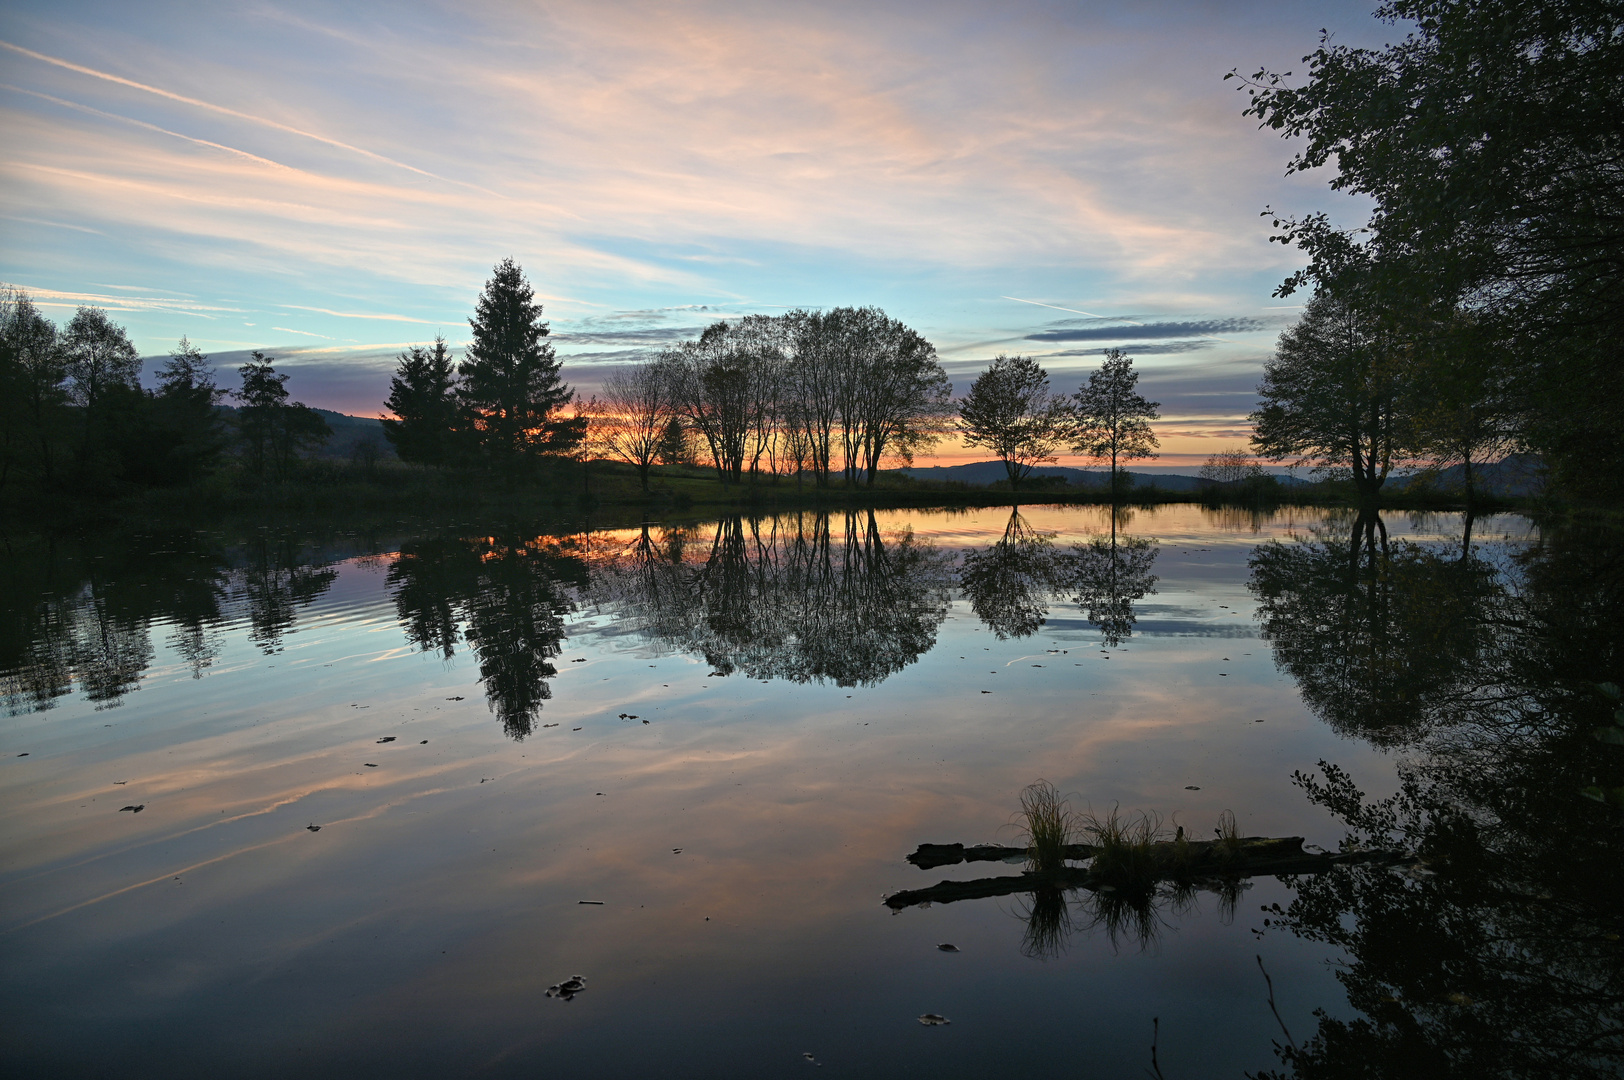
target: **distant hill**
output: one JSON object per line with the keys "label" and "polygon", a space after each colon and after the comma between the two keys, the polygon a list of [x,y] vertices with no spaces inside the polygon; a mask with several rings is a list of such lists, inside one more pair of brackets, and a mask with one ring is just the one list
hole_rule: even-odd
{"label": "distant hill", "polygon": [[[386,438],[381,421],[375,418],[354,416],[330,410],[312,407],[330,427],[333,433],[317,453],[318,457],[348,460],[360,445],[370,442],[377,447],[377,460],[396,458],[394,447]],[[238,410],[235,406],[222,405],[217,408],[223,413],[234,416]]]}
{"label": "distant hill", "polygon": [[[1473,486],[1480,494],[1504,497],[1528,497],[1540,494],[1544,487],[1545,469],[1542,459],[1532,454],[1513,454],[1496,463],[1473,465]],[[1424,484],[1440,492],[1464,491],[1464,467],[1457,465],[1437,472],[1426,472],[1390,479],[1386,486],[1394,490],[1403,490],[1411,484]]]}
{"label": "distant hill", "polygon": [[385,436],[381,421],[375,418],[353,416],[319,408],[313,408],[328,424],[333,433],[321,452],[322,456],[348,459],[359,445],[370,441],[376,445],[379,459],[393,459],[396,455],[393,446]]}

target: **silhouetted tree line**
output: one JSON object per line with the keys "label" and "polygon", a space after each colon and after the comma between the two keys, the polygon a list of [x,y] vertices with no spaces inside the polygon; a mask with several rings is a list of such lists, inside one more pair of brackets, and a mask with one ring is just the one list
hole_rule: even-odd
{"label": "silhouetted tree line", "polygon": [[1335,948],[1353,1016],[1322,1014],[1308,1040],[1279,1045],[1285,1077],[1610,1077],[1624,1067],[1624,918],[1616,901],[1624,881],[1624,724],[1624,559],[1616,529],[1556,526],[1515,556],[1487,559],[1465,534],[1456,545],[1391,541],[1373,515],[1362,515],[1296,543],[1264,545],[1253,559],[1253,586],[1278,664],[1297,679],[1306,701],[1341,733],[1401,749],[1397,794],[1369,799],[1348,770],[1323,760],[1316,774],[1296,777],[1311,799],[1348,824],[1347,846],[1398,850],[1415,859],[1403,872],[1363,865],[1293,882],[1294,900],[1265,910],[1264,924]]}
{"label": "silhouetted tree line", "polygon": [[551,332],[522,269],[510,258],[498,263],[476,303],[475,315],[469,319],[472,337],[461,362],[453,362],[447,343],[440,337],[429,347],[413,347],[401,355],[385,405],[395,416],[384,421],[385,432],[402,460],[440,467],[481,467],[510,478],[533,474],[541,463],[574,455],[586,436],[586,417],[562,414],[575,395],[560,379],[561,364],[547,338]]}
{"label": "silhouetted tree line", "polygon": [[777,317],[756,315],[712,324],[700,336],[663,352],[656,360],[614,374],[588,406],[595,434],[594,449],[637,466],[646,488],[649,469],[657,461],[673,463],[683,455],[683,441],[693,443],[724,484],[738,484],[746,477],[794,475],[801,484],[809,474],[816,486],[873,484],[882,463],[891,460],[911,463],[916,452],[935,443],[947,429],[952,388],[930,342],[876,308],[839,308],[820,312],[796,310]]}
{"label": "silhouetted tree line", "polygon": [[1246,113],[1301,144],[1288,172],[1332,166],[1333,188],[1370,197],[1375,209],[1361,230],[1338,230],[1324,213],[1294,219],[1270,213],[1280,242],[1298,245],[1310,262],[1277,290],[1282,297],[1313,287],[1301,324],[1286,333],[1261,385],[1254,446],[1267,458],[1305,462],[1373,499],[1395,467],[1416,462],[1461,466],[1470,494],[1473,466],[1515,448],[1539,453],[1559,486],[1580,495],[1617,497],[1624,488],[1624,369],[1617,357],[1624,324],[1624,10],[1611,0],[1493,4],[1464,0],[1396,0],[1377,9],[1378,18],[1410,28],[1403,40],[1375,51],[1333,44],[1328,35],[1309,57],[1306,83],[1262,70],[1244,81],[1252,98]]}
{"label": "silhouetted tree line", "polygon": [[254,480],[287,480],[302,456],[325,443],[331,432],[319,413],[287,398],[286,375],[275,373],[271,359],[256,351],[240,370],[241,388],[227,392],[217,386],[206,356],[183,337],[158,372],[156,389],[141,388],[141,361],[126,332],[97,307],[80,307],[67,326],[60,329],[43,316],[23,290],[0,288],[0,492],[28,487],[37,492],[69,491],[96,494],[132,487],[164,487],[195,484],[234,458]]}

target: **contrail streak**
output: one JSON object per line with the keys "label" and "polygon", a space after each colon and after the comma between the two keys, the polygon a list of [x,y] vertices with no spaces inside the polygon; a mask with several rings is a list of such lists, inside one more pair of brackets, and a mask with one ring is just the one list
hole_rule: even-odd
{"label": "contrail streak", "polygon": [[259,124],[348,151],[422,176],[480,191],[498,197],[499,193],[462,181],[447,178],[357,146],[269,119],[183,95],[67,61],[0,40],[0,47],[58,67],[152,94],[170,100]]}
{"label": "contrail streak", "polygon": [[222,144],[190,136],[143,121],[102,110],[40,92],[18,87],[5,83],[0,83],[0,88],[34,97],[89,114],[118,121],[201,145],[217,149],[282,170],[293,171],[290,167],[266,158]]}
{"label": "contrail streak", "polygon": [[[1001,298],[1042,307],[1083,315],[1091,318],[1110,319],[1114,317],[1099,315],[1080,310],[1057,306],[1010,296],[1001,296]],[[1143,325],[1132,320],[1121,319],[1116,321],[1126,322],[1132,325]]]}

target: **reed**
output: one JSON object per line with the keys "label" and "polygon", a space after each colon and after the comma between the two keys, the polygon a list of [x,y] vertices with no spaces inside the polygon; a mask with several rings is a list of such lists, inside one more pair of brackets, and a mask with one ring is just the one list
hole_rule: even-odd
{"label": "reed", "polygon": [[1027,856],[1030,867],[1039,872],[1055,872],[1065,866],[1066,850],[1078,831],[1078,816],[1055,786],[1041,779],[1023,789],[1020,798],[1019,826],[1026,839]]}
{"label": "reed", "polygon": [[1124,816],[1116,805],[1103,817],[1089,813],[1082,817],[1083,828],[1098,849],[1091,867],[1105,882],[1126,893],[1137,894],[1153,888],[1160,875],[1154,846],[1162,835],[1162,820],[1159,814],[1143,812]]}
{"label": "reed", "polygon": [[1234,859],[1239,857],[1242,847],[1237,821],[1233,811],[1225,809],[1219,816],[1215,831],[1219,851],[1225,859]]}

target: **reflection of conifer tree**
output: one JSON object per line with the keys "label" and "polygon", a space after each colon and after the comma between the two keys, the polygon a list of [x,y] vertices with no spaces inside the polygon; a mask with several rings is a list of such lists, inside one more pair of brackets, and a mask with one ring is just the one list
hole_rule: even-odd
{"label": "reflection of conifer tree", "polygon": [[337,576],[337,571],[327,566],[306,562],[292,541],[259,536],[249,546],[247,565],[237,574],[238,591],[246,603],[250,626],[249,638],[268,655],[282,651],[282,637],[295,625],[298,609],[309,604],[329,589]]}
{"label": "reflection of conifer tree", "polygon": [[[1321,1014],[1316,1033],[1299,1047],[1280,1050],[1289,1077],[1566,1077],[1595,1080],[1624,1072],[1624,973],[1617,940],[1623,929],[1617,899],[1624,891],[1624,814],[1611,802],[1624,781],[1624,736],[1597,737],[1617,725],[1608,685],[1624,683],[1624,549],[1616,532],[1553,528],[1520,561],[1521,580],[1498,597],[1492,632],[1474,632],[1473,694],[1412,692],[1405,708],[1425,734],[1401,767],[1401,791],[1389,799],[1367,800],[1348,772],[1322,761],[1318,777],[1298,777],[1312,799],[1347,822],[1350,842],[1397,850],[1419,858],[1409,874],[1364,865],[1294,882],[1292,903],[1272,911],[1272,923],[1308,940],[1329,944],[1347,958],[1337,974],[1357,1015],[1344,1020]],[[1414,581],[1413,568],[1446,582],[1449,565],[1392,550],[1383,556],[1395,589]],[[1302,558],[1339,583],[1348,575],[1336,542],[1302,544],[1340,556]],[[1458,685],[1453,667],[1402,663],[1411,682],[1430,676]],[[1365,664],[1373,683],[1357,693],[1365,701],[1391,688],[1379,665]],[[1383,552],[1363,521],[1354,529],[1361,551]],[[1402,643],[1427,652],[1430,634],[1398,635]],[[1460,653],[1447,637],[1435,647]],[[1317,595],[1341,596],[1345,584]],[[1435,588],[1424,602],[1443,599]]]}
{"label": "reflection of conifer tree", "polygon": [[561,575],[578,578],[569,560],[555,559],[529,545],[483,544],[477,552],[481,564],[475,592],[466,599],[467,627],[464,635],[477,656],[488,703],[510,737],[520,740],[533,731],[544,701],[551,697],[548,680],[557,674],[551,660],[559,654],[566,633],[564,616],[574,609],[574,601],[563,591],[567,586]]}
{"label": "reflection of conifer tree", "polygon": [[449,660],[454,656],[456,644],[461,640],[459,606],[476,588],[480,561],[468,541],[454,538],[436,538],[404,544],[388,572],[387,585],[393,596],[407,639],[422,652],[434,652]]}
{"label": "reflection of conifer tree", "polygon": [[553,663],[566,636],[565,618],[576,606],[569,591],[584,581],[583,563],[550,540],[476,539],[433,539],[403,546],[387,577],[407,638],[423,652],[436,652],[449,660],[462,640],[474,651],[489,706],[511,738],[522,739],[532,732],[544,702],[551,698],[548,680],[558,674]]}
{"label": "reflection of conifer tree", "polygon": [[1413,738],[1440,703],[1471,692],[1484,635],[1484,618],[1498,591],[1492,567],[1475,557],[1411,543],[1390,541],[1378,514],[1362,513],[1343,539],[1321,529],[1312,540],[1261,545],[1251,557],[1251,590],[1258,599],[1263,637],[1273,645],[1277,665],[1297,679],[1305,701],[1336,730],[1387,744]]}
{"label": "reflection of conifer tree", "polygon": [[1100,627],[1105,644],[1114,647],[1131,636],[1135,618],[1133,603],[1148,594],[1154,594],[1157,577],[1150,572],[1159,553],[1154,541],[1143,538],[1118,538],[1119,516],[1114,507],[1110,538],[1097,537],[1084,544],[1074,545],[1068,560],[1070,583],[1075,592],[1075,602],[1083,607],[1087,620]]}
{"label": "reflection of conifer tree", "polygon": [[692,557],[690,537],[677,531],[667,535],[662,547],[644,533],[621,555],[601,561],[594,578],[593,595],[616,611],[619,622],[659,643],[706,658],[717,671],[801,682],[830,680],[844,686],[875,684],[914,661],[932,646],[947,605],[946,559],[907,535],[885,537],[871,512],[847,514],[838,538],[827,514],[801,514],[757,520],[734,518],[718,522],[702,557]]}
{"label": "reflection of conifer tree", "polygon": [[1045,624],[1050,596],[1061,584],[1065,572],[1053,542],[1053,534],[1033,531],[1013,507],[1002,538],[984,550],[967,550],[962,558],[958,583],[976,615],[1002,640],[1030,636]]}

